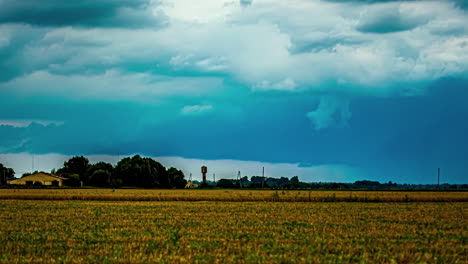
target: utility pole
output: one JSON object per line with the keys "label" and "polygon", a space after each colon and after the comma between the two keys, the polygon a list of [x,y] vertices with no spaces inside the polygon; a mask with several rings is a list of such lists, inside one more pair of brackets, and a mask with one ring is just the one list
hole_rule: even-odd
{"label": "utility pole", "polygon": [[265,178],[264,173],[264,167],[262,167],[262,190],[264,187]]}
{"label": "utility pole", "polygon": [[215,173],[213,173],[213,182],[215,186],[216,184]]}
{"label": "utility pole", "polygon": [[238,176],[237,177],[239,181],[240,188],[242,188],[241,176],[241,172],[239,170],[238,172]]}

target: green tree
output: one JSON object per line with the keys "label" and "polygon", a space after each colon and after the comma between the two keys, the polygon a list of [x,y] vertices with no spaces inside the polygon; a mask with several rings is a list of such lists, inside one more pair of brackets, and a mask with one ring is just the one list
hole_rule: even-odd
{"label": "green tree", "polygon": [[173,188],[184,189],[187,183],[187,181],[183,178],[185,177],[183,172],[173,167],[170,167],[167,172],[169,183],[169,185]]}
{"label": "green tree", "polygon": [[112,164],[104,162],[96,162],[98,163],[93,164],[88,167],[88,175],[90,175],[91,176],[94,172],[98,170],[102,170],[110,172],[112,175],[112,173],[114,169]]}
{"label": "green tree", "polygon": [[93,186],[103,187],[107,187],[111,185],[111,174],[110,172],[106,170],[99,169],[95,171],[94,171],[89,180],[89,184]]}
{"label": "green tree", "polygon": [[64,183],[64,185],[74,187],[81,187],[81,182],[80,178],[78,174],[73,174],[65,173],[61,176],[65,178]]}
{"label": "green tree", "polygon": [[82,156],[76,156],[69,159],[70,160],[64,162],[64,166],[57,171],[58,174],[62,174],[66,173],[71,174],[78,174],[80,178],[80,180],[84,182],[86,185],[88,182],[88,176],[87,171],[89,167],[89,160],[86,158]]}
{"label": "green tree", "polygon": [[300,182],[298,176],[296,176],[292,177],[289,181],[289,183],[285,185],[287,187],[293,189],[299,188],[300,186]]}
{"label": "green tree", "polygon": [[6,184],[7,181],[14,179],[15,172],[14,171],[12,168],[9,168],[5,167],[1,162],[0,164],[0,185],[2,185]]}
{"label": "green tree", "polygon": [[124,186],[131,186],[149,188],[170,188],[171,186],[168,179],[166,168],[156,161],[150,158],[143,158],[138,155],[136,155],[131,158],[125,158],[120,161],[116,166],[114,172],[114,180],[120,180]]}
{"label": "green tree", "polygon": [[233,180],[225,179],[221,179],[218,181],[216,186],[222,188],[235,188],[237,187],[236,184],[233,183]]}
{"label": "green tree", "polygon": [[112,165],[112,164],[104,162],[98,162],[96,163],[88,166],[87,174],[89,177],[88,181],[89,180],[87,184],[94,186],[103,187],[113,186],[114,187],[118,186],[114,180],[113,179],[113,173],[114,169]]}

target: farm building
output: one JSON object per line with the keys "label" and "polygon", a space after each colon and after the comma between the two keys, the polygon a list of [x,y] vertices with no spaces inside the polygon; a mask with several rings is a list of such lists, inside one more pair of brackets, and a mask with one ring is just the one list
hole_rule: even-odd
{"label": "farm building", "polygon": [[184,187],[188,189],[198,188],[198,184],[195,184],[191,182],[187,182],[186,186]]}
{"label": "farm building", "polygon": [[41,172],[39,172],[22,178],[9,181],[8,184],[17,185],[30,185],[39,184],[51,186],[63,186],[63,182],[65,178],[62,177],[57,175]]}

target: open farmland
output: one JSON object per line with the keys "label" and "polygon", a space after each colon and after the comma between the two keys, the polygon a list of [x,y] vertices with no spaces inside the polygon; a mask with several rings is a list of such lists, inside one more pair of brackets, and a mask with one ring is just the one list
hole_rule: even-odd
{"label": "open farmland", "polygon": [[152,263],[254,263],[267,262],[290,263],[342,263],[353,262],[376,263],[467,263],[467,242],[468,202],[444,202],[372,203],[343,202],[339,203],[301,202],[242,202],[210,201],[192,202],[184,201],[109,201],[49,200],[12,200],[0,200],[0,243],[0,263],[28,262],[93,263],[101,262]]}
{"label": "open farmland", "polygon": [[195,190],[133,189],[0,189],[0,199],[47,200],[86,200],[109,201],[261,201],[294,202],[468,202],[468,192],[464,191],[454,191],[450,192],[438,191],[320,191],[302,190],[303,191],[292,190]]}

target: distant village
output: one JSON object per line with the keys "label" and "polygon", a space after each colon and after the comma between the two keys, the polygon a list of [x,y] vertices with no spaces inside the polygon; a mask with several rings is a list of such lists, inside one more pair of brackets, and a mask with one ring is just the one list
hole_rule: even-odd
{"label": "distant village", "polygon": [[241,176],[239,171],[236,178],[216,180],[213,173],[213,180],[207,180],[208,167],[201,166],[202,181],[192,180],[192,173],[187,179],[182,171],[172,167],[168,169],[155,160],[136,155],[130,158],[124,158],[115,165],[103,162],[90,164],[88,158],[81,156],[77,156],[65,161],[62,168],[54,169],[50,172],[37,171],[30,173],[25,173],[19,178],[15,178],[14,170],[6,167],[0,163],[0,188],[77,188],[90,187],[113,188],[129,187],[140,188],[188,189],[201,188],[222,188],[235,189],[239,188],[258,189],[354,189],[377,190],[422,190],[426,189],[461,190],[468,189],[468,184],[399,184],[391,182],[383,183],[376,181],[363,180],[352,183],[328,182],[301,182],[298,176],[277,178],[261,176]]}

